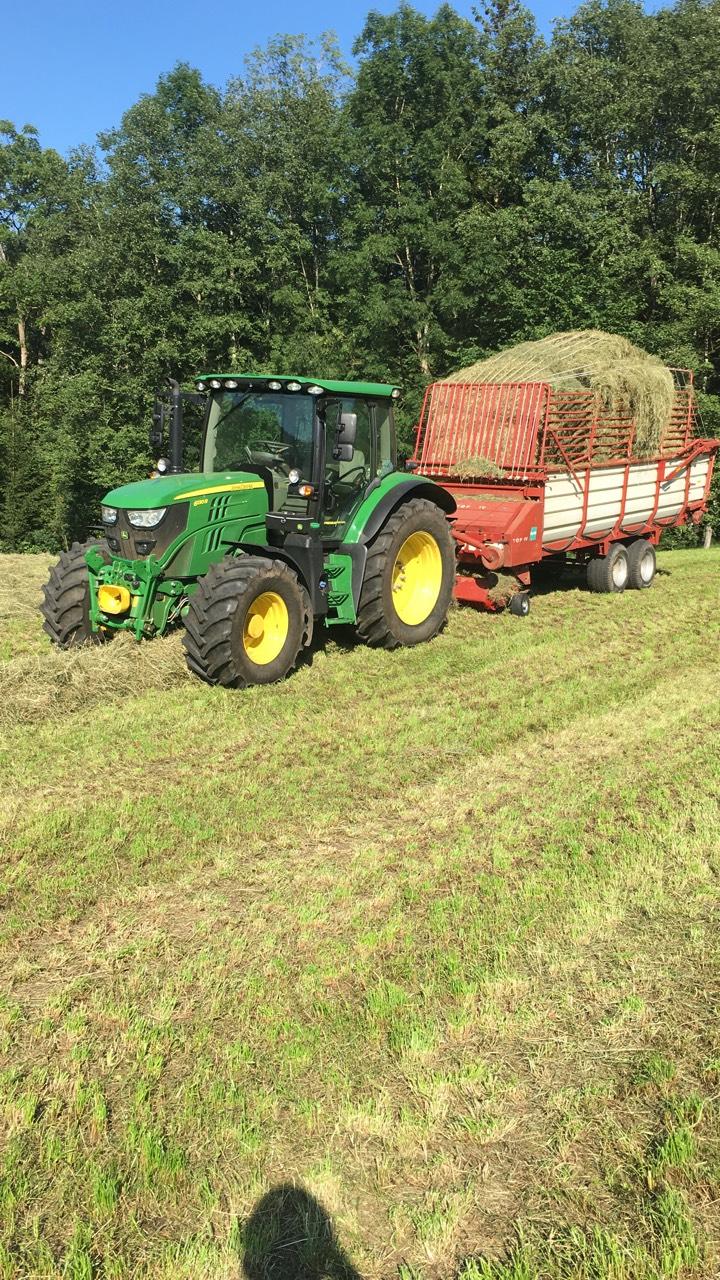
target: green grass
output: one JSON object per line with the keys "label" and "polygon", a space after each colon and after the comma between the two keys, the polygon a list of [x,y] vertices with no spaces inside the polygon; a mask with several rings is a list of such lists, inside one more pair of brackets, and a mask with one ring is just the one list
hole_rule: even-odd
{"label": "green grass", "polygon": [[77,654],[51,654],[34,608],[47,557],[0,557],[0,948],[0,1277],[301,1280],[305,1276],[377,1280],[709,1280],[720,1272],[720,1071],[718,894],[720,818],[718,552],[665,552],[654,590],[603,598],[573,587],[537,596],[527,620],[455,610],[443,635],[430,645],[390,655],[330,640],[284,685],[235,693],[209,689],[184,675],[177,640]]}

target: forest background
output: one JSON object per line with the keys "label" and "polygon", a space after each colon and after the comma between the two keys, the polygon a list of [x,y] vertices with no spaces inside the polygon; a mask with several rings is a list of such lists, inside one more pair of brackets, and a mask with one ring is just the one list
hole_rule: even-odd
{"label": "forest background", "polygon": [[[98,521],[100,497],[114,484],[148,473],[147,433],[154,390],[168,373],[185,380],[209,368],[397,381],[405,387],[399,426],[408,444],[425,383],[512,342],[570,328],[599,327],[622,333],[673,364],[694,369],[706,432],[720,433],[720,0],[685,0],[649,14],[633,0],[589,0],[542,38],[531,13],[511,0],[498,0],[467,19],[445,4],[429,19],[404,3],[391,15],[370,12],[346,66],[333,35],[276,37],[223,87],[213,86],[188,64],[176,65],[127,111],[118,127],[64,157],[43,145],[34,127],[0,121],[0,550],[54,550]],[[707,519],[720,525],[720,494],[716,488]]]}

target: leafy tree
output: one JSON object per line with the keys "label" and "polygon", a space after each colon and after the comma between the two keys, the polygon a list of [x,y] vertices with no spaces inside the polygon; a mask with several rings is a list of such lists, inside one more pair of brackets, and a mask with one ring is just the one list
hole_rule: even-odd
{"label": "leafy tree", "polygon": [[195,68],[179,64],[126,112],[117,128],[65,159],[42,147],[34,128],[0,124],[0,546],[56,546],[94,522],[103,490],[147,468],[146,426],[153,390],[162,377],[221,367],[373,377],[405,384],[404,428],[410,428],[426,381],[512,341],[570,327],[597,326],[620,332],[695,372],[707,429],[720,427],[720,93],[714,60],[720,37],[720,0],[684,0],[650,14],[636,0],[589,0],[556,24],[549,42],[538,36],[532,15],[515,0],[488,0],[470,22],[444,3],[430,19],[403,2],[392,14],[369,13],[355,46],[357,66],[351,75],[332,38],[278,37],[222,89],[207,84]]}
{"label": "leafy tree", "polygon": [[344,326],[354,345],[354,367],[365,366],[372,375],[403,379],[412,393],[446,360],[447,334],[440,316],[444,308],[452,310],[456,259],[453,249],[456,219],[473,202],[477,159],[485,129],[482,93],[481,43],[476,27],[444,4],[430,20],[403,3],[393,15],[370,14],[354,49],[360,60],[355,86],[345,107],[352,131],[353,186],[348,229],[350,250],[338,265]]}

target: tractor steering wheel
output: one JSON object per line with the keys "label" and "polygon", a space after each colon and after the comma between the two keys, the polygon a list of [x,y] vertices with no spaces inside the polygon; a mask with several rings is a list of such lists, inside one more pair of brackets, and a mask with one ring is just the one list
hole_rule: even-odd
{"label": "tractor steering wheel", "polygon": [[350,486],[359,489],[365,477],[365,468],[364,464],[359,464],[340,476],[335,472],[329,469],[326,473],[326,483],[331,487],[348,484],[349,477],[357,475]]}
{"label": "tractor steering wheel", "polygon": [[[257,442],[259,448],[253,450],[246,444],[244,448],[248,463],[254,466],[265,466],[281,471],[285,474],[289,474],[290,466],[287,457],[282,455],[288,453],[291,445],[283,445],[278,442],[261,440]],[[263,446],[268,446],[266,450]]]}
{"label": "tractor steering wheel", "polygon": [[268,439],[257,440],[257,444],[260,450],[269,452],[279,456],[288,453],[291,447],[291,444],[284,444],[280,441]]}

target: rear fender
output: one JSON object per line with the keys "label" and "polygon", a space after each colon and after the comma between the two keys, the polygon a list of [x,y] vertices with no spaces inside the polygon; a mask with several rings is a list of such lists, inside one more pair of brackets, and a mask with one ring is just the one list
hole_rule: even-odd
{"label": "rear fender", "polygon": [[[451,515],[456,509],[455,499],[446,490],[423,478],[408,476],[396,480],[387,488],[387,480],[375,482],[354,517],[347,536],[337,549],[338,553],[349,556],[352,563],[352,591],[354,607],[357,613],[364,577],[369,545],[380,532],[393,512],[406,502],[415,498],[422,498],[433,502],[447,515]],[[377,498],[377,489],[382,487],[385,491]]]}
{"label": "rear fender", "polygon": [[434,502],[448,516],[456,511],[456,501],[448,491],[425,479],[410,476],[395,484],[385,492],[363,520],[362,507],[352,523],[358,529],[357,543],[368,545],[378,534],[391,514],[401,505],[411,499],[420,498]]}

